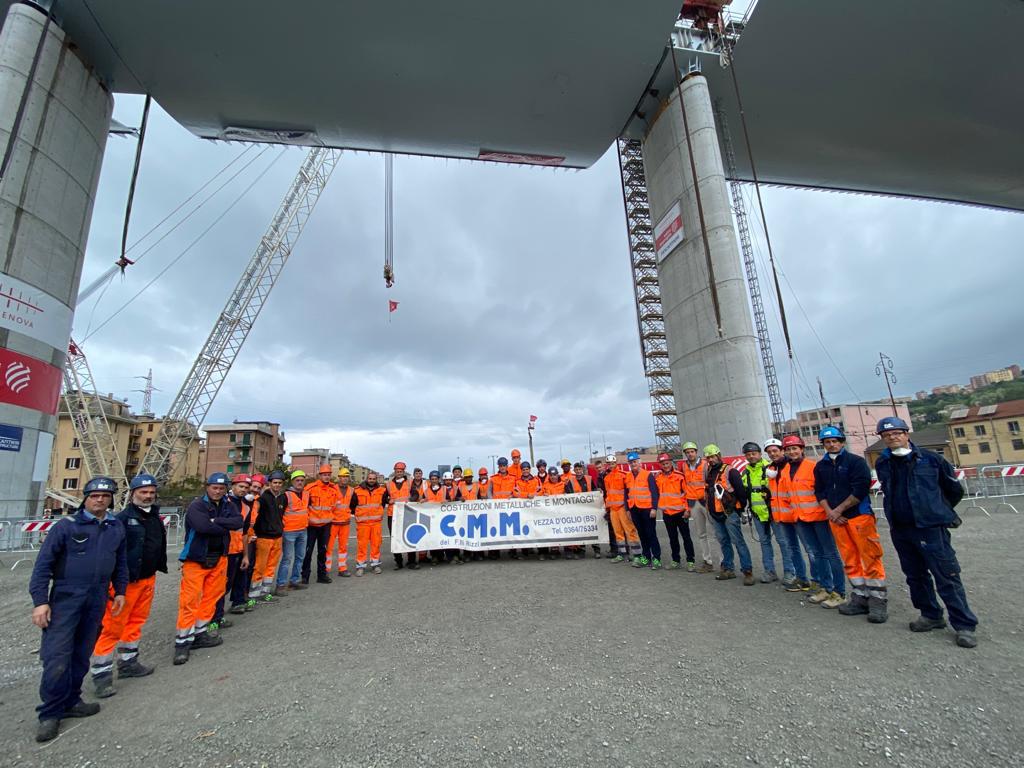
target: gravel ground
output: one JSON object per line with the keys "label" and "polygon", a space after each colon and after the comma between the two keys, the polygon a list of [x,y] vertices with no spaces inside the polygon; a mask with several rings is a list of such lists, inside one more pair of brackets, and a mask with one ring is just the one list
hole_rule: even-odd
{"label": "gravel ground", "polygon": [[460,763],[548,766],[590,765],[787,766],[1019,766],[1024,764],[1024,729],[1022,573],[1017,542],[1024,534],[1024,516],[1002,513],[991,519],[973,516],[955,535],[973,609],[982,619],[977,650],[955,648],[950,630],[912,636],[906,623],[915,616],[891,547],[886,549],[892,582],[889,624],[879,626],[819,608],[773,585],[749,587],[680,571],[643,571],[601,561],[477,563],[371,575],[316,586],[237,619],[219,648],[196,651],[186,666],[171,666],[177,575],[159,576],[154,609],[143,637],[142,659],[159,667],[149,678],[126,680],[96,718],[65,721],[60,738],[42,747],[33,742],[39,668],[35,654],[40,633],[29,624],[28,565],[0,574],[0,745],[0,765],[37,766],[412,766]]}

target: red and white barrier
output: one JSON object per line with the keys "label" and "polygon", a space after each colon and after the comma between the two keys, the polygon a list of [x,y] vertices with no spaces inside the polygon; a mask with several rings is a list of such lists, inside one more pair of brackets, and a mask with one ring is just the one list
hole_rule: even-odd
{"label": "red and white barrier", "polygon": [[1013,477],[1024,476],[1024,465],[1012,465],[1001,468],[1001,477]]}

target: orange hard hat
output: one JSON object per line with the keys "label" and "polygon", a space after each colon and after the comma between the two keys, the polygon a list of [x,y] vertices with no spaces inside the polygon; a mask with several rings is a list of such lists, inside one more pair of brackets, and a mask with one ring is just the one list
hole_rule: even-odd
{"label": "orange hard hat", "polygon": [[320,466],[318,472],[320,474],[326,473],[330,474],[333,471],[331,466],[327,464]]}
{"label": "orange hard hat", "polygon": [[519,457],[521,456],[521,452],[517,449],[512,449],[511,454],[512,457]]}
{"label": "orange hard hat", "polygon": [[403,461],[399,461],[394,464],[394,470],[399,472],[399,470],[403,471],[406,469],[406,465]]}
{"label": "orange hard hat", "polygon": [[488,475],[488,471],[485,467],[481,467],[478,471],[478,477],[481,476],[486,476]]}

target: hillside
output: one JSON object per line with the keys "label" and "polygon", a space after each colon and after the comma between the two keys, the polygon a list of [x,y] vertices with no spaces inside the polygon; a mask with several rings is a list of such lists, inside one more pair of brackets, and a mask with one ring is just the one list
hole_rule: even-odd
{"label": "hillside", "polygon": [[966,407],[976,405],[985,405],[1012,400],[1024,399],[1024,378],[1011,381],[992,384],[973,392],[954,395],[930,396],[923,400],[916,400],[908,403],[914,427],[945,423],[947,418],[948,408],[958,406]]}

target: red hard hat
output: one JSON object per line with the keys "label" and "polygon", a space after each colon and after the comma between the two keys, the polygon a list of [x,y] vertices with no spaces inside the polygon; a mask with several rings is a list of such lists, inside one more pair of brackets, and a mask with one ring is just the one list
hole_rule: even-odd
{"label": "red hard hat", "polygon": [[319,466],[318,474],[328,473],[329,475],[333,471],[331,466],[327,464]]}
{"label": "red hard hat", "polygon": [[781,447],[786,448],[790,446],[794,446],[805,447],[805,444],[801,437],[797,435],[788,435],[783,438]]}
{"label": "red hard hat", "polygon": [[250,476],[245,474],[237,474],[232,477],[232,483],[247,483],[251,482]]}
{"label": "red hard hat", "polygon": [[403,461],[399,461],[394,464],[394,470],[396,471],[400,470],[404,471],[406,469],[406,465]]}
{"label": "red hard hat", "polygon": [[478,471],[478,477],[481,476],[486,476],[488,475],[488,471],[485,467],[481,467]]}
{"label": "red hard hat", "polygon": [[266,477],[262,474],[256,474],[251,477],[251,482],[257,482],[261,485],[266,485]]}
{"label": "red hard hat", "polygon": [[658,460],[659,462],[670,461],[672,460],[670,456],[666,453],[663,453],[658,456]]}

